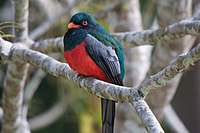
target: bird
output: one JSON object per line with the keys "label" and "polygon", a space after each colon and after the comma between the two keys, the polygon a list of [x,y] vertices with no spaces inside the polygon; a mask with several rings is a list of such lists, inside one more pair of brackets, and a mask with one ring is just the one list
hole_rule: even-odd
{"label": "bird", "polygon": [[[71,68],[76,72],[81,75],[91,77],[110,83],[117,85],[123,86],[124,70],[124,51],[122,45],[111,35],[90,15],[84,12],[80,12],[73,15],[70,20],[68,24],[68,29],[64,36],[63,40],[64,44],[64,56],[66,61]],[[101,98],[101,103],[102,125],[102,133],[113,133],[114,128],[115,112],[115,101],[107,99]]]}

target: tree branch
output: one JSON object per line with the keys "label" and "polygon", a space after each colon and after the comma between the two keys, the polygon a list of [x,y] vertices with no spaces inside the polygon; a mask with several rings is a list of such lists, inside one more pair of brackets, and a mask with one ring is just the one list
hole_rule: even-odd
{"label": "tree branch", "polygon": [[152,76],[144,81],[143,83],[138,86],[138,90],[144,95],[142,96],[146,96],[149,92],[151,90],[154,88],[158,88],[164,86],[165,84],[179,73],[186,69],[195,62],[200,59],[200,44],[199,44],[195,47],[189,52],[187,54],[181,55],[172,63],[166,67],[161,71]]}
{"label": "tree branch", "polygon": [[[152,117],[153,114],[145,102],[146,101],[143,101],[141,96],[139,95],[137,90],[133,88],[132,89],[128,87],[119,86],[107,83],[90,77],[86,77],[80,76],[76,73],[70,69],[68,65],[64,63],[61,63],[48,56],[38,52],[31,50],[25,49],[16,44],[13,44],[10,50],[9,60],[14,61],[22,61],[27,62],[38,68],[42,68],[45,71],[52,75],[66,78],[72,81],[77,84],[85,90],[100,97],[111,99],[122,102],[130,102],[135,106],[133,107],[137,107],[137,111],[140,117],[143,120],[145,127],[146,125],[149,132],[156,130],[153,128],[157,127],[157,131],[159,132],[163,132],[163,131],[159,124],[156,120],[155,117]],[[1,40],[0,44],[0,48],[3,44],[4,40]],[[0,53],[5,53],[3,49],[1,49]],[[152,123],[147,122],[152,120]],[[6,59],[5,56],[4,58],[0,58],[2,59]],[[5,55],[1,54],[1,57]],[[148,118],[148,121],[145,120]]]}
{"label": "tree branch", "polygon": [[[5,86],[3,94],[3,105],[5,114],[4,117],[4,123],[13,125],[10,127],[15,127],[14,124],[18,126],[22,122],[20,116],[21,107],[23,91],[24,86],[27,73],[28,66],[22,63],[29,63],[33,65],[38,68],[41,68],[45,71],[55,76],[67,78],[74,82],[87,91],[100,97],[111,99],[122,102],[128,102],[132,103],[141,119],[149,132],[164,132],[153,114],[146,103],[143,99],[149,92],[153,88],[157,88],[165,85],[165,83],[186,68],[191,64],[196,61],[200,58],[200,45],[191,50],[187,55],[181,55],[178,59],[158,73],[145,80],[140,86],[132,88],[128,87],[124,87],[118,86],[94,79],[89,77],[85,77],[78,75],[70,69],[68,65],[64,63],[61,63],[48,56],[32,50],[26,49],[25,46],[20,46],[21,43],[17,43],[13,44],[4,40],[0,38],[0,63],[10,63],[8,68],[5,82]],[[199,35],[199,31],[200,21],[193,19],[195,20],[187,20],[168,26],[168,27],[156,30],[150,30],[142,32],[138,32],[134,33],[133,32],[121,33],[113,34],[122,42],[126,42],[126,46],[130,46],[131,47],[148,44],[154,45],[156,42],[169,40],[179,38],[186,35]],[[17,0],[16,13],[16,19],[20,26],[17,36],[20,41],[23,41],[28,38],[28,12],[26,9],[28,1],[24,0]],[[31,48],[45,52],[49,51],[58,52],[63,50],[62,38],[58,38],[56,39],[48,40],[34,43],[36,44]],[[12,129],[3,123],[4,128],[4,132],[22,132],[22,129]],[[5,98],[9,95],[9,99]],[[45,44],[43,46],[40,44]],[[18,63],[16,66],[16,62]]]}
{"label": "tree branch", "polygon": [[[101,97],[112,99],[117,101],[126,102],[134,102],[132,103],[136,109],[136,111],[140,111],[144,110],[143,107],[144,107],[148,108],[142,104],[138,101],[142,99],[140,95],[138,94],[137,90],[139,90],[140,94],[143,94],[143,96],[146,96],[152,88],[158,88],[165,85],[165,83],[171,79],[176,75],[181,72],[200,58],[200,43],[199,45],[191,50],[188,54],[179,56],[173,63],[165,68],[160,72],[154,75],[147,79],[139,86],[135,88],[122,87],[120,86],[112,85],[108,83],[91,78],[85,78],[81,76],[79,76],[74,72],[70,70],[69,66],[63,63],[61,63],[49,57],[48,56],[35,51],[23,49],[15,48],[13,47],[11,51],[11,55],[10,59],[15,60],[23,59],[26,62],[28,62],[33,65],[40,68],[53,75],[58,76],[66,77],[72,81],[78,84],[86,90],[93,94],[94,94]],[[145,115],[145,117],[143,117],[144,113],[138,112],[139,115],[142,120],[149,117],[152,118],[150,114]],[[137,107],[141,108],[137,110]],[[145,121],[142,122],[146,123]]]}
{"label": "tree branch", "polygon": [[200,33],[199,29],[200,27],[200,21],[196,20],[192,20],[188,19],[188,20],[181,21],[177,23],[167,26],[169,27],[162,28],[155,30],[148,30],[140,32],[133,32],[117,33],[113,34],[120,42],[124,42],[127,47],[132,47],[149,44],[150,45],[155,45],[157,42],[162,41],[168,41],[173,39],[177,39],[182,37],[186,35],[199,35]]}
{"label": "tree branch", "polygon": [[[152,88],[158,88],[165,85],[165,83],[171,79],[176,75],[181,72],[200,58],[200,44],[194,48],[187,54],[179,56],[173,63],[169,65],[161,71],[147,79],[143,83],[137,87],[133,88],[119,86],[100,81],[90,77],[85,77],[77,75],[74,71],[71,70],[67,64],[59,62],[48,56],[38,52],[31,50],[25,49],[20,47],[15,44],[11,48],[9,53],[9,58],[3,57],[2,56],[7,55],[2,48],[0,52],[1,53],[1,59],[8,59],[14,61],[22,61],[22,60],[31,64],[38,68],[41,68],[52,75],[67,78],[82,87],[87,91],[98,96],[122,102],[131,102],[136,109],[136,110],[146,126],[148,126],[147,129],[151,127],[147,122],[146,124],[145,118],[150,118],[154,121],[152,116],[151,118],[151,112],[145,104],[143,103],[141,95],[146,96]],[[1,48],[5,41],[1,39]],[[146,114],[142,113],[145,106]],[[139,90],[140,94],[136,91]]]}
{"label": "tree branch", "polygon": [[[186,35],[199,35],[200,33],[199,29],[200,27],[200,21],[191,19],[186,19],[188,20],[181,21],[177,23],[170,25],[164,28],[160,28],[156,30],[148,30],[140,32],[129,32],[115,33],[112,35],[118,39],[118,40],[124,44],[124,47],[132,47],[144,45],[154,45],[158,42],[167,41],[180,38]],[[32,45],[31,49],[32,49],[44,52],[42,53],[53,52],[59,52],[63,50],[63,42],[62,37],[58,37],[58,38],[53,39],[48,39],[37,42],[36,43]]]}
{"label": "tree branch", "polygon": [[29,11],[28,13],[29,4],[29,0],[14,0],[16,1],[15,4],[15,21],[18,25],[19,26],[16,30],[16,37],[20,39],[20,40],[25,39],[27,39],[28,35],[28,19]]}
{"label": "tree branch", "polygon": [[[152,113],[148,106],[143,99],[143,96],[146,96],[153,87],[157,88],[163,86],[169,80],[186,68],[188,66],[200,58],[200,45],[191,50],[187,55],[181,55],[178,59],[158,73],[145,80],[140,86],[132,88],[118,86],[94,79],[93,78],[80,76],[71,70],[67,64],[59,62],[48,56],[38,52],[31,50],[26,49],[18,43],[13,44],[2,39],[0,39],[0,63],[6,63],[9,61],[22,61],[27,62],[33,65],[38,68],[42,68],[45,71],[55,76],[65,77],[74,82],[87,91],[100,97],[111,99],[122,102],[128,102],[132,103],[144,124],[149,132],[153,132],[155,126],[157,131],[163,132],[163,131],[159,124]],[[36,43],[31,47],[36,49],[42,47],[41,51],[44,52],[49,49],[53,51],[61,51],[63,47],[61,38],[57,38]],[[165,29],[170,29],[165,31],[174,34],[176,33],[168,31],[174,31],[172,26],[180,30],[178,27],[185,24],[181,22],[170,26]],[[187,25],[189,23],[186,23],[186,27],[181,33],[185,31],[188,33],[194,33],[192,32],[187,32],[187,27],[189,30],[199,28],[199,21],[194,21],[198,23],[195,27],[190,29]],[[156,32],[160,30],[154,30],[156,36]],[[196,35],[198,32],[194,30]],[[155,39],[155,41],[159,41],[159,39]],[[146,40],[143,38],[143,42]],[[43,46],[40,44],[45,44]],[[54,47],[49,47],[49,46],[53,46]],[[48,43],[52,43],[51,45]]]}
{"label": "tree branch", "polygon": [[[3,98],[2,106],[3,104],[3,111],[4,113],[3,118],[2,131],[5,133],[30,133],[29,127],[26,120],[22,119],[22,108],[23,94],[23,90],[25,85],[25,81],[27,76],[28,66],[28,64],[27,64],[12,62],[12,63],[8,65],[6,76],[6,77],[4,81]],[[29,0],[15,0],[15,20],[18,25],[18,27],[16,30],[16,37],[18,41],[26,41],[28,38],[28,14]]]}
{"label": "tree branch", "polygon": [[[158,72],[168,65],[182,53],[188,53],[188,52],[191,48],[194,42],[194,37],[190,36],[186,36],[179,39],[170,40],[168,41],[158,42],[156,46],[154,48],[151,54],[151,64],[147,76],[149,76]],[[158,0],[156,1],[157,9],[157,24],[161,27],[163,27],[180,21],[181,22],[192,22],[191,14],[192,10],[192,0],[177,0],[172,2],[171,0]],[[148,104],[158,119],[160,120],[162,119],[164,107],[169,104],[173,97],[179,82],[181,78],[182,74],[179,74],[169,82],[161,89],[154,91],[146,97]],[[172,34],[174,37],[179,36],[187,32],[187,30],[183,29],[182,30],[183,32],[177,32],[176,34]],[[159,103],[156,102],[159,101]],[[183,20],[186,19],[188,20]]]}
{"label": "tree branch", "polygon": [[[139,99],[132,101],[132,105],[133,105],[140,118],[142,121],[148,132],[149,133],[164,133],[164,131],[160,125],[158,121],[151,110],[150,109],[146,102],[145,103],[144,99],[140,98]],[[139,95],[138,97],[140,97]]]}

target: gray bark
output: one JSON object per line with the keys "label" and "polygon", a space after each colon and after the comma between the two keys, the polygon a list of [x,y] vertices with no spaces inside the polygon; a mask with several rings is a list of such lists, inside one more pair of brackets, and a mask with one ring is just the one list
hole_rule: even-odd
{"label": "gray bark", "polygon": [[[151,111],[146,103],[142,98],[147,95],[150,90],[164,86],[167,81],[168,81],[181,72],[200,58],[200,45],[191,50],[188,54],[179,56],[174,62],[158,73],[154,75],[147,79],[137,87],[131,88],[127,87],[123,87],[111,84],[91,78],[86,78],[78,75],[70,69],[68,65],[64,63],[61,63],[46,55],[35,51],[26,49],[18,45],[7,42],[1,39],[0,44],[0,50],[1,60],[18,61],[23,61],[29,63],[37,68],[41,68],[45,71],[52,75],[56,76],[60,76],[68,79],[74,82],[87,91],[100,97],[103,97],[109,99],[115,100],[121,102],[130,102],[135,108],[139,116],[146,128],[148,132],[164,132]],[[3,62],[9,62],[7,61],[0,61]],[[149,121],[153,121],[150,124]]]}
{"label": "gray bark", "polygon": [[[12,63],[8,65],[6,76],[4,83],[3,98],[3,111],[4,113],[3,117],[2,132],[5,133],[29,133],[30,131],[26,119],[24,120],[22,117],[22,112],[23,94],[23,90],[24,88],[27,75],[28,68],[28,64],[20,63],[16,62],[12,62]],[[16,29],[16,34],[15,34],[18,41],[26,41],[28,38],[28,9],[29,1],[27,0],[16,0],[15,3],[15,22],[19,25],[18,29]]]}
{"label": "gray bark", "polygon": [[[148,77],[149,76],[159,71],[173,60],[179,55],[182,53],[187,53],[193,44],[194,42],[194,38],[190,36],[186,36],[186,37],[163,43],[165,44],[160,43],[156,46],[152,54],[152,60],[150,69],[148,73]],[[158,1],[157,1],[158,22],[159,26],[163,27],[164,26],[168,25],[181,20],[191,17],[192,9],[192,1],[190,0],[178,0],[174,1],[170,0],[160,0]],[[182,74],[179,74],[164,86],[162,92],[161,90],[153,91],[152,92],[147,98],[149,105],[157,117],[157,118],[162,120],[164,107],[169,104],[175,93],[180,80]]]}

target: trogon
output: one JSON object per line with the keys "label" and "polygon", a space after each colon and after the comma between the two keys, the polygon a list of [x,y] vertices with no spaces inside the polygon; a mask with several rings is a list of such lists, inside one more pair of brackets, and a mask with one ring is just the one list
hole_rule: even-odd
{"label": "trogon", "polygon": [[[112,36],[107,32],[97,22],[93,17],[84,12],[80,12],[72,16],[68,25],[68,31],[65,33],[63,41],[64,41],[64,56],[67,62],[71,68],[79,74],[86,76],[94,77],[94,78],[118,85],[123,86],[124,70],[124,54],[122,45]],[[115,101],[110,100],[101,98],[102,118],[102,133],[113,133],[114,126],[115,110]]]}

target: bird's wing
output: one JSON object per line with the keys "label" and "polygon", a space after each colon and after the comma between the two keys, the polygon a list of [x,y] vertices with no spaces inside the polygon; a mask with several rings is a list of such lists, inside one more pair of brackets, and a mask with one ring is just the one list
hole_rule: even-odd
{"label": "bird's wing", "polygon": [[110,46],[108,46],[97,40],[96,38],[89,34],[87,34],[86,39],[87,44],[86,46],[86,50],[89,55],[93,60],[100,68],[105,74],[111,83],[119,85],[123,85],[122,80],[120,76],[120,64],[118,58],[114,49]]}
{"label": "bird's wing", "polygon": [[[86,45],[86,50],[89,55],[93,60],[100,68],[105,74],[110,82],[114,84],[120,85],[124,85],[123,84],[120,74],[120,65],[119,60],[114,49],[111,46],[107,45],[104,44],[91,35],[89,34],[87,34],[86,39],[87,44]],[[102,132],[105,133],[113,133],[114,126],[115,110],[115,102],[111,100],[105,99],[100,100],[102,101],[101,106],[102,104]]]}

